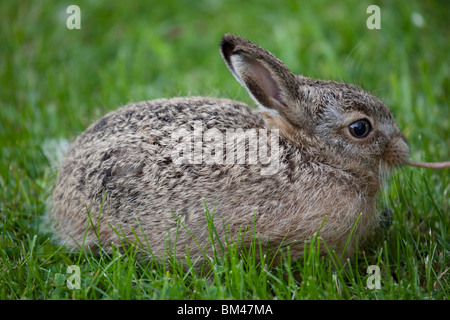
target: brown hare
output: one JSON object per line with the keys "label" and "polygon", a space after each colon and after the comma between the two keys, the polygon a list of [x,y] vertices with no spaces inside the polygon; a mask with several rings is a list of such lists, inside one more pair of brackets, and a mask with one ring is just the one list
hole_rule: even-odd
{"label": "brown hare", "polygon": [[[294,74],[278,59],[267,51],[243,38],[226,33],[220,44],[220,51],[229,70],[261,108],[255,111],[241,102],[224,99],[197,97],[163,99],[133,103],[108,114],[92,125],[74,141],[61,165],[49,208],[49,216],[60,241],[73,248],[79,247],[109,250],[112,242],[118,247],[125,240],[145,249],[148,245],[156,257],[163,257],[169,243],[176,244],[176,256],[183,257],[188,246],[191,258],[202,258],[212,249],[205,210],[205,202],[210,213],[214,212],[215,237],[222,241],[226,238],[235,238],[240,230],[251,230],[244,239],[244,246],[250,239],[250,234],[256,234],[265,250],[289,243],[293,257],[301,256],[305,241],[318,233],[328,246],[342,252],[354,225],[359,219],[352,238],[365,239],[372,232],[377,220],[376,199],[382,180],[393,168],[407,163],[409,155],[408,145],[391,112],[380,100],[357,86],[331,81],[316,80]],[[354,247],[352,240],[346,249],[347,254],[353,253]]]}

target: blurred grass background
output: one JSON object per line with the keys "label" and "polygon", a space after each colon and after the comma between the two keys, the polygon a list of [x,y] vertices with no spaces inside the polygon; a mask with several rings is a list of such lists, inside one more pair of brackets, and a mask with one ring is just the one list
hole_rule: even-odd
{"label": "blurred grass background", "polygon": [[[330,79],[357,84],[377,95],[390,107],[409,141],[413,159],[423,161],[449,161],[450,129],[449,95],[450,85],[449,47],[450,31],[448,26],[449,6],[446,1],[271,1],[168,0],[164,1],[43,1],[1,1],[0,6],[0,212],[1,251],[0,268],[6,272],[0,277],[2,298],[45,298],[49,296],[43,284],[30,294],[30,283],[41,277],[44,268],[61,268],[68,261],[64,255],[48,259],[48,253],[56,249],[39,233],[39,216],[44,212],[53,174],[43,146],[50,140],[62,138],[72,140],[92,122],[105,113],[129,102],[174,96],[197,95],[234,98],[254,105],[245,91],[229,73],[219,54],[218,45],[223,34],[228,32],[243,36],[269,50],[286,63],[293,72],[315,78]],[[406,168],[396,174],[383,193],[383,202],[393,208],[394,222],[384,235],[391,248],[380,246],[398,261],[399,273],[413,282],[418,289],[413,292],[402,292],[404,298],[448,298],[449,206],[448,170],[430,171]],[[369,30],[366,26],[367,6],[377,4],[381,10],[381,30]],[[68,30],[66,8],[73,3],[81,8],[81,30]],[[430,263],[430,249],[436,260],[416,278],[408,278],[408,265],[401,261],[405,257],[413,259],[412,266],[420,269],[420,264]],[[30,278],[30,266],[23,262],[32,248],[38,248],[43,255],[36,258],[34,280]],[[410,253],[399,253],[402,238],[406,238],[406,246],[416,248]],[[388,272],[389,283],[400,283],[398,276]],[[398,294],[392,285],[393,297]]]}

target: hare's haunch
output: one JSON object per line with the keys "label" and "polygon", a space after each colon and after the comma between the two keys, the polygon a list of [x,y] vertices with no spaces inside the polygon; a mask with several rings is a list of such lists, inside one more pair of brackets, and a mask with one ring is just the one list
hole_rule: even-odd
{"label": "hare's haunch", "polygon": [[[179,257],[185,255],[187,245],[192,259],[203,256],[203,252],[210,253],[211,246],[203,199],[214,216],[215,236],[233,238],[248,227],[247,235],[255,234],[266,248],[276,247],[283,243],[290,244],[293,256],[302,255],[304,242],[320,229],[320,235],[329,247],[344,248],[355,222],[359,219],[353,238],[363,239],[371,233],[376,220],[376,197],[381,181],[393,168],[405,164],[409,156],[408,145],[389,109],[377,98],[360,88],[349,84],[318,80],[294,74],[278,59],[267,51],[243,38],[227,34],[222,39],[220,51],[227,66],[238,82],[243,85],[262,110],[253,110],[243,103],[225,99],[198,97],[164,99],[134,103],[107,114],[81,134],[71,146],[59,172],[52,198],[50,212],[58,238],[72,247],[110,248],[110,243],[121,244],[124,237],[142,247],[150,246],[154,256],[163,257],[169,241]],[[354,248],[351,242],[347,249],[349,254]]]}

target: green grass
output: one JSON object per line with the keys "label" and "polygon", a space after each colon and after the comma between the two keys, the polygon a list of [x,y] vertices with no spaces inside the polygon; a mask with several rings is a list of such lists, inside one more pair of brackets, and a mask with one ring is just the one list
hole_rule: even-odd
{"label": "green grass", "polygon": [[[233,98],[252,104],[244,89],[237,84],[220,58],[218,44],[222,35],[229,32],[244,36],[273,52],[295,72],[313,77],[355,83],[373,92],[389,105],[409,141],[413,160],[430,161],[449,160],[450,131],[449,96],[450,84],[448,6],[442,1],[386,1],[377,3],[381,9],[381,30],[368,30],[366,9],[374,1],[284,1],[168,1],[143,4],[126,1],[77,1],[82,13],[82,30],[67,30],[65,9],[73,2],[49,1],[1,1],[0,9],[0,299],[448,299],[450,295],[449,187],[449,170],[434,171],[409,168],[398,170],[380,194],[381,208],[389,208],[390,217],[375,241],[361,248],[352,261],[342,261],[332,252],[323,256],[318,255],[318,248],[325,245],[319,238],[313,239],[304,258],[292,261],[287,250],[281,264],[271,265],[269,255],[259,264],[255,258],[257,242],[245,252],[238,253],[235,245],[223,243],[229,249],[227,255],[213,257],[210,267],[202,270],[182,269],[181,262],[171,258],[166,265],[138,257],[134,249],[96,256],[86,252],[69,252],[51,243],[40,222],[55,174],[44,148],[51,139],[72,139],[103,114],[129,102],[182,95],[202,95]],[[65,283],[68,265],[79,265],[81,272],[81,289],[69,290]],[[366,289],[368,265],[379,265],[381,273],[381,290]],[[411,16],[415,11],[425,19],[421,28],[412,22]]]}

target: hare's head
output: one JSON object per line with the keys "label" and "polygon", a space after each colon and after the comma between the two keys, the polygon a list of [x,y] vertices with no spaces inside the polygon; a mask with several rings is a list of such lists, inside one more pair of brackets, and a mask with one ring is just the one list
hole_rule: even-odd
{"label": "hare's head", "polygon": [[315,80],[299,75],[294,74],[278,59],[269,52],[243,38],[228,34],[223,37],[220,47],[221,54],[232,74],[246,89],[259,106],[268,111],[266,115],[269,125],[280,129],[280,134],[303,149],[305,155],[313,162],[320,162],[334,167],[369,176],[378,176],[381,170],[385,172],[406,162],[409,156],[409,149],[407,143],[390,111],[380,100],[357,86],[329,81]]}

